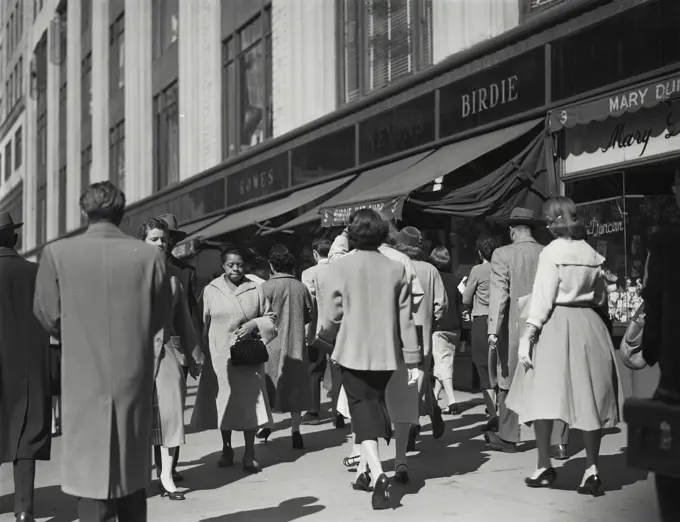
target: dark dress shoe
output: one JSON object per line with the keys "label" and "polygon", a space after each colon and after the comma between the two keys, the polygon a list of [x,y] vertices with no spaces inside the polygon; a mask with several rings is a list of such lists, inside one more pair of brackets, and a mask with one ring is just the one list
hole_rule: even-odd
{"label": "dark dress shoe", "polygon": [[184,476],[179,472],[175,470],[173,470],[172,475],[173,481],[176,483],[185,481],[184,480]]}
{"label": "dark dress shoe", "polygon": [[556,478],[557,473],[554,468],[547,468],[536,478],[525,478],[525,484],[529,487],[533,488],[537,488],[550,487]]}
{"label": "dark dress shoe", "polygon": [[19,522],[35,522],[35,518],[30,514],[25,512],[21,512],[16,515],[16,521]]}
{"label": "dark dress shoe", "polygon": [[496,451],[508,453],[518,453],[517,444],[501,439],[496,433],[488,431],[484,434],[484,438],[492,451]]}
{"label": "dark dress shoe", "polygon": [[493,417],[495,418],[491,418],[482,428],[482,431],[486,432],[489,431],[497,433],[499,430],[499,424],[498,417]]}
{"label": "dark dress shoe", "polygon": [[566,445],[561,444],[559,445],[555,445],[551,446],[550,451],[550,458],[557,460],[567,460],[568,458]]}
{"label": "dark dress shoe", "polygon": [[292,445],[293,449],[301,450],[304,448],[304,444],[303,439],[299,431],[296,431],[292,433]]}
{"label": "dark dress shoe", "polygon": [[445,425],[442,416],[441,410],[436,406],[431,418],[432,429],[432,433],[434,440],[438,439],[442,437],[445,431]]}
{"label": "dark dress shoe", "polygon": [[410,480],[409,475],[409,471],[408,466],[404,464],[400,464],[395,471],[394,481],[400,484],[405,485],[409,484]]}
{"label": "dark dress shoe", "polygon": [[382,474],[376,481],[372,497],[372,506],[374,510],[383,510],[389,508],[390,492],[390,483],[386,475]]}
{"label": "dark dress shoe", "polygon": [[370,474],[367,472],[362,472],[357,478],[351,485],[353,490],[360,491],[369,492],[373,491],[370,485],[371,481]]}
{"label": "dark dress shoe", "polygon": [[318,413],[314,413],[308,412],[303,415],[303,416],[301,420],[301,424],[304,425],[319,425],[321,422],[320,414]]}
{"label": "dark dress shoe", "polygon": [[344,429],[345,427],[345,419],[343,415],[339,414],[337,414],[335,420],[335,428],[338,429]]}
{"label": "dark dress shoe", "polygon": [[602,496],[602,483],[599,475],[595,474],[589,477],[586,481],[583,486],[579,486],[577,489],[577,493],[584,495],[590,495],[594,497]]}

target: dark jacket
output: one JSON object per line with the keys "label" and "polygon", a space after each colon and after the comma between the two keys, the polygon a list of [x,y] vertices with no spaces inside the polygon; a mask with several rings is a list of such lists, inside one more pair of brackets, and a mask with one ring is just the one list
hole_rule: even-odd
{"label": "dark jacket", "polygon": [[462,296],[458,290],[457,286],[459,282],[459,278],[453,274],[444,272],[440,272],[441,277],[448,297],[448,311],[442,318],[436,329],[449,332],[456,332],[462,330]]}
{"label": "dark jacket", "polygon": [[23,259],[12,249],[0,247],[0,464],[20,459],[50,460],[51,432],[50,347],[48,334],[33,314],[33,299],[38,265]]}
{"label": "dark jacket", "polygon": [[197,317],[197,303],[198,293],[196,287],[196,269],[192,265],[173,256],[170,256],[170,263],[180,270],[180,280],[189,299],[189,310],[193,317]]}
{"label": "dark jacket", "polygon": [[642,343],[644,360],[650,365],[659,364],[661,374],[659,387],[665,390],[680,394],[680,348],[678,344],[678,318],[680,314],[680,271],[677,264],[680,259],[680,229],[675,228],[665,230],[654,235],[650,243],[649,254],[648,276],[643,295],[645,302],[645,324]]}

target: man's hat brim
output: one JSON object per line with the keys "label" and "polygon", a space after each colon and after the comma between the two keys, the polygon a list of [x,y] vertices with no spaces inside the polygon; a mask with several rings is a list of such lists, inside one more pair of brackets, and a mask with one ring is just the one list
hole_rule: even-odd
{"label": "man's hat brim", "polygon": [[23,222],[18,222],[20,223],[14,223],[2,225],[0,225],[0,230],[3,230],[9,228],[16,230],[22,228],[24,224]]}
{"label": "man's hat brim", "polygon": [[169,233],[172,238],[178,241],[185,239],[188,235],[187,233],[180,230],[174,229],[169,229]]}

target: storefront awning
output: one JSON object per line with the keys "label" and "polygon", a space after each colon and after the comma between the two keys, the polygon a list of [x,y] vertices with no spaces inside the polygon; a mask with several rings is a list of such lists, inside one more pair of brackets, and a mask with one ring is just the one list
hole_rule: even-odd
{"label": "storefront awning", "polygon": [[431,150],[426,152],[413,155],[406,158],[365,171],[358,176],[345,188],[327,201],[303,214],[280,227],[268,231],[262,234],[266,235],[284,230],[290,230],[302,225],[314,222],[321,219],[321,207],[332,207],[343,204],[346,201],[360,195],[365,191],[374,186],[383,182],[414,165],[416,163],[434,151]]}
{"label": "storefront awning", "polygon": [[553,110],[549,112],[549,127],[551,132],[556,132],[564,128],[571,128],[578,125],[584,125],[594,121],[603,121],[610,117],[618,117],[626,113],[636,112],[643,108],[652,108],[662,103],[680,99],[680,72],[676,72],[665,77],[653,81],[649,81],[581,104]]}
{"label": "storefront awning", "polygon": [[[425,153],[421,159],[388,177],[380,183],[370,183],[367,178],[363,183],[363,189],[340,201],[324,203],[321,207],[322,223],[326,226],[334,226],[344,224],[352,213],[361,208],[373,208],[387,217],[399,218],[405,201],[412,192],[502,146],[523,135],[543,121],[533,120],[445,146],[431,153]],[[358,183],[367,173],[360,175],[347,189]]]}
{"label": "storefront awning", "polygon": [[250,226],[257,225],[308,204],[322,197],[350,180],[351,176],[341,178],[317,185],[295,192],[283,198],[261,205],[221,217],[215,222],[189,236],[184,242],[189,242],[198,238],[209,239]]}

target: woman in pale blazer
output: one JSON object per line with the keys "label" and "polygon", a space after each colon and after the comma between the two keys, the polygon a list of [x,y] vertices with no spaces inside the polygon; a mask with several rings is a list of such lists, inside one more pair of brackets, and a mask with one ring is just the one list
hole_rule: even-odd
{"label": "woman in pale blazer", "polygon": [[361,460],[353,489],[371,491],[371,473],[375,479],[372,498],[373,509],[387,509],[389,505],[389,483],[384,473],[378,449],[378,438],[390,440],[392,433],[391,423],[385,402],[385,390],[393,373],[403,360],[409,367],[409,380],[412,386],[417,385],[418,375],[417,366],[421,358],[417,345],[417,335],[411,312],[410,288],[403,265],[388,259],[378,251],[388,232],[387,225],[375,211],[363,208],[352,215],[348,229],[349,237],[356,247],[356,251],[334,262],[330,267],[325,307],[321,319],[319,338],[335,346],[331,358],[341,366],[343,388],[347,396],[356,440],[361,446]]}
{"label": "woman in pale blazer", "polygon": [[[156,472],[159,479],[159,491],[162,497],[167,495],[170,500],[185,500],[184,495],[177,490],[172,473],[174,453],[185,440],[184,427],[184,403],[186,392],[186,383],[183,372],[181,360],[190,361],[199,341],[195,331],[188,306],[188,298],[181,283],[178,270],[172,264],[168,263],[172,292],[172,305],[171,312],[163,329],[154,338],[155,365],[154,372],[153,438]],[[137,237],[147,243],[158,248],[168,256],[169,232],[166,222],[157,218],[150,218],[138,228]],[[196,368],[192,363],[191,368]]]}
{"label": "woman in pale blazer", "polygon": [[541,252],[532,293],[526,325],[519,344],[519,362],[506,403],[509,408],[517,413],[521,424],[534,423],[538,456],[537,470],[524,480],[529,487],[550,487],[558,474],[551,464],[550,442],[553,420],[562,420],[572,428],[582,431],[586,453],[586,468],[577,493],[599,496],[602,486],[597,465],[603,429],[615,426],[620,421],[621,401],[621,387],[612,340],[598,310],[606,299],[606,284],[601,270],[605,259],[584,240],[577,238],[582,227],[573,201],[565,197],[558,197],[545,203],[544,213],[550,231],[556,239]]}

